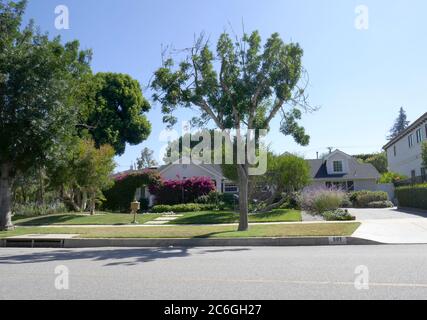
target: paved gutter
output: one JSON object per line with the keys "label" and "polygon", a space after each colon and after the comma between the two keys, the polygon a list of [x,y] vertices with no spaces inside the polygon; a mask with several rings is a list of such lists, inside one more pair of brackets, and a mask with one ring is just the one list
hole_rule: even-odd
{"label": "paved gutter", "polygon": [[204,239],[200,238],[184,239],[82,239],[78,238],[68,239],[60,239],[55,236],[43,238],[42,237],[32,238],[28,237],[16,237],[0,240],[0,247],[49,247],[72,248],[122,247],[219,247],[240,247],[245,246],[252,247],[263,246],[267,247],[282,246],[331,246],[354,245],[377,245],[381,243],[354,237],[299,237],[277,238],[240,238],[226,239],[218,238]]}

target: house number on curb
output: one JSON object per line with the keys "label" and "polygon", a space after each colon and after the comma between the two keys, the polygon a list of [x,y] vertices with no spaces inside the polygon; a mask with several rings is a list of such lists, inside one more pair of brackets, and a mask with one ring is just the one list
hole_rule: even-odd
{"label": "house number on curb", "polygon": [[329,237],[329,244],[332,245],[346,245],[347,243],[347,238],[343,237]]}

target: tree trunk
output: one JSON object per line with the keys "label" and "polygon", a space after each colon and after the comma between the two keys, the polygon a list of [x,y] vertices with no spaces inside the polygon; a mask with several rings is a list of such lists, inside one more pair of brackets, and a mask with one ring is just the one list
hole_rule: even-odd
{"label": "tree trunk", "polygon": [[278,208],[284,204],[286,203],[287,199],[288,198],[284,197],[279,202],[275,203],[273,203],[269,205],[259,212],[263,213],[266,213]]}
{"label": "tree trunk", "polygon": [[8,163],[2,163],[0,167],[1,174],[0,177],[0,231],[5,231],[13,229],[12,218],[11,205],[12,191],[12,187],[10,173],[11,173],[12,165]]}
{"label": "tree trunk", "polygon": [[239,182],[239,204],[240,218],[238,231],[246,231],[249,229],[248,216],[248,183],[247,166],[240,165],[238,170]]}
{"label": "tree trunk", "polygon": [[95,215],[96,211],[96,197],[95,193],[91,192],[90,195],[90,215]]}

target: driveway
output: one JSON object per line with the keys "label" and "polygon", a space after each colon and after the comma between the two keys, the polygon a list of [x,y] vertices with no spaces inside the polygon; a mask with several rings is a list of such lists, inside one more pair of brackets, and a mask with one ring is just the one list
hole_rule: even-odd
{"label": "driveway", "polygon": [[427,218],[427,211],[421,211],[409,209],[388,208],[386,209],[349,209],[349,212],[354,216],[360,221],[370,220],[399,219],[418,219]]}
{"label": "driveway", "polygon": [[389,244],[427,244],[427,212],[423,211],[409,210],[400,210],[396,208],[390,209],[351,209],[349,210],[352,215],[356,216],[357,220],[362,222],[361,226],[352,236],[362,238]]}

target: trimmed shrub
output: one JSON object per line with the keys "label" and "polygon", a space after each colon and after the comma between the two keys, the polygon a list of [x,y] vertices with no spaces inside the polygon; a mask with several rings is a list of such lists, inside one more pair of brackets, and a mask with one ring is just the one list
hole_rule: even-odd
{"label": "trimmed shrub", "polygon": [[316,214],[321,214],[327,211],[333,211],[337,209],[341,206],[346,195],[343,191],[337,189],[319,188],[310,188],[303,191],[300,197],[300,204],[302,209],[311,213]]}
{"label": "trimmed shrub", "polygon": [[202,196],[210,194],[211,192],[215,190],[215,185],[211,178],[207,177],[195,177],[190,179],[182,180],[168,180],[164,181],[159,185],[154,186],[156,187],[150,187],[150,193],[156,196],[156,201],[160,204],[172,205],[184,203],[194,203],[196,199],[200,198]]}
{"label": "trimmed shrub", "polygon": [[353,203],[354,207],[361,208],[367,208],[369,203],[376,202],[388,201],[389,200],[388,195],[386,192],[380,191],[369,191],[365,190],[367,191],[359,191],[351,193],[350,197],[350,201]]}
{"label": "trimmed shrub", "polygon": [[377,202],[372,202],[367,205],[368,208],[390,208],[394,207],[394,204],[390,201],[375,201]]}
{"label": "trimmed shrub", "polygon": [[419,184],[421,185],[408,186],[400,187],[396,189],[396,196],[401,207],[405,207],[421,209],[427,209],[427,184]]}
{"label": "trimmed shrub", "polygon": [[167,205],[157,205],[155,206],[150,210],[154,213],[163,213],[167,212],[184,213],[190,212],[205,211],[215,210],[216,206],[215,205],[203,204],[187,203],[189,204]]}
{"label": "trimmed shrub", "polygon": [[353,221],[357,218],[349,214],[348,210],[338,209],[333,211],[328,211],[324,213],[323,214],[324,219],[327,221]]}
{"label": "trimmed shrub", "polygon": [[103,205],[103,208],[114,212],[130,212],[130,204],[134,199],[137,188],[141,188],[148,186],[153,189],[158,187],[161,183],[161,176],[155,171],[146,170],[142,172],[131,172],[115,176],[114,179],[114,186],[108,190],[103,192],[106,199]]}
{"label": "trimmed shrub", "polygon": [[381,177],[379,181],[379,183],[383,184],[392,183],[397,183],[400,181],[402,181],[408,179],[408,177],[394,172],[385,172]]}

